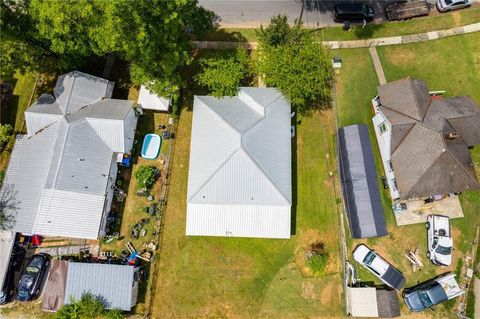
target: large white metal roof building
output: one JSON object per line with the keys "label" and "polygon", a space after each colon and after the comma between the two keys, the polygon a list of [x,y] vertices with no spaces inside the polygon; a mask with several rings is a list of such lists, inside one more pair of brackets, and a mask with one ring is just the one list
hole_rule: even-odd
{"label": "large white metal roof building", "polygon": [[27,134],[17,136],[0,194],[6,213],[14,218],[13,231],[29,234],[95,239],[99,236],[107,194],[116,176],[116,158],[119,153],[129,153],[133,144],[137,120],[131,101],[110,99],[113,87],[112,82],[76,71],[58,77],[54,93],[55,97],[44,93],[25,113]]}
{"label": "large white metal roof building", "polygon": [[195,96],[194,103],[188,185],[186,235],[279,238],[289,238],[291,233],[291,205],[292,201],[291,174],[291,134],[290,105],[279,91],[273,88],[245,88],[240,88],[239,94],[234,97],[215,98],[210,96]]}

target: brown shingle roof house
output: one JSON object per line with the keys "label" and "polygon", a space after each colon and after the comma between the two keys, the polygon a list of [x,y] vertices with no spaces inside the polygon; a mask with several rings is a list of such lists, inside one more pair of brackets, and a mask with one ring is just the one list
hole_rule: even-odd
{"label": "brown shingle roof house", "polygon": [[468,147],[480,144],[480,110],[478,106],[471,98],[466,96],[446,98],[431,96],[424,81],[408,78],[378,86],[377,113],[373,120],[384,164],[390,172],[393,197],[404,199],[420,198],[480,188]]}

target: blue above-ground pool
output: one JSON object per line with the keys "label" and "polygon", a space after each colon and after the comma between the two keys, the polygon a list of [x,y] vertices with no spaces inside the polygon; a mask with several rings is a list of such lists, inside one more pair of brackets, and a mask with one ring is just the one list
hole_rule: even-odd
{"label": "blue above-ground pool", "polygon": [[162,140],[162,139],[159,135],[155,134],[147,134],[144,138],[144,139],[141,152],[141,156],[146,159],[156,159],[158,156],[160,151]]}

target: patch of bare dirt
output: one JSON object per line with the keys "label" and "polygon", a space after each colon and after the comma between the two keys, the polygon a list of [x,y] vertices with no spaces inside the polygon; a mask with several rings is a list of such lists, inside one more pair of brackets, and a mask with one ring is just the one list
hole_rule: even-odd
{"label": "patch of bare dirt", "polygon": [[333,302],[333,299],[338,297],[339,295],[339,290],[338,292],[339,287],[337,283],[332,281],[327,284],[322,290],[320,294],[320,301],[322,305],[327,305]]}
{"label": "patch of bare dirt", "polygon": [[455,11],[451,13],[453,20],[454,20],[455,26],[460,26],[462,21],[462,17],[459,11]]}
{"label": "patch of bare dirt", "polygon": [[415,54],[413,51],[401,46],[397,47],[393,47],[387,56],[387,58],[389,62],[395,65],[400,66],[413,62],[415,58]]}
{"label": "patch of bare dirt", "polygon": [[317,296],[315,292],[315,287],[312,283],[306,282],[304,283],[302,283],[302,298],[306,300],[314,300],[318,297]]}

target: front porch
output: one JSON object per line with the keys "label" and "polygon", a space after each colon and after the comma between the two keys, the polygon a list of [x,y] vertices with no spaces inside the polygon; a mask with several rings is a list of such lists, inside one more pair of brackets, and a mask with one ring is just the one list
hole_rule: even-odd
{"label": "front porch", "polygon": [[408,207],[404,210],[398,211],[394,213],[396,220],[397,226],[401,226],[426,222],[427,215],[434,214],[444,215],[453,218],[457,218],[464,217],[463,211],[459,199],[457,195],[451,195],[442,199],[427,203],[423,200],[402,201],[401,203],[406,203]]}

